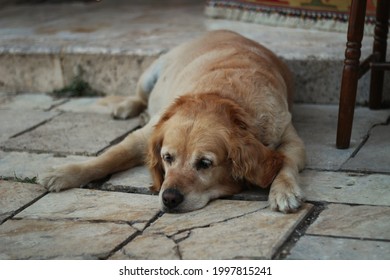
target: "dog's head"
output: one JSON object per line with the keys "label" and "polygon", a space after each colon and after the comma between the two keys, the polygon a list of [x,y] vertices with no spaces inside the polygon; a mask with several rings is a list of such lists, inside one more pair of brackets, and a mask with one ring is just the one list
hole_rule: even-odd
{"label": "dog's head", "polygon": [[211,200],[223,196],[227,196],[240,192],[244,181],[263,187],[269,186],[282,166],[282,155],[268,148],[255,138],[254,129],[250,127],[250,116],[233,101],[214,94],[196,95],[182,96],[166,111],[155,128],[149,143],[148,163],[154,182],[154,191],[159,191],[160,202],[163,210],[169,212],[185,212],[195,210],[203,207]]}

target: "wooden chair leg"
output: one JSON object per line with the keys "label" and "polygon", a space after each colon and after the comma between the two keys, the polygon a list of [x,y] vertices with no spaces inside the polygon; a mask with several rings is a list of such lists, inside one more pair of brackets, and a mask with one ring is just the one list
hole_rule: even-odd
{"label": "wooden chair leg", "polygon": [[336,146],[340,149],[344,149],[349,147],[350,143],[356,96],[357,86],[359,78],[359,62],[361,54],[361,43],[363,36],[366,7],[366,0],[354,0],[352,1],[348,27],[347,42],[346,47],[340,94],[339,109],[337,133]]}
{"label": "wooden chair leg", "polygon": [[[378,0],[377,4],[376,17],[376,23],[374,37],[372,62],[385,62],[386,58],[387,40],[388,28],[388,24],[390,8],[390,1],[386,0]],[[370,109],[380,109],[382,104],[382,96],[384,77],[384,70],[372,68],[371,71],[370,94],[369,101],[369,105]]]}

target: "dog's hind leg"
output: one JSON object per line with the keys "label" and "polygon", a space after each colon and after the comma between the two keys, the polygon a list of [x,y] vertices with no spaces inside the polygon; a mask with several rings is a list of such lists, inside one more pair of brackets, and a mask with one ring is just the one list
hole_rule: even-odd
{"label": "dog's hind leg", "polygon": [[123,119],[134,117],[139,115],[146,109],[151,91],[152,91],[157,81],[161,71],[163,63],[163,58],[161,57],[151,64],[141,76],[138,82],[136,90],[136,95],[127,97],[121,102],[113,105],[112,114],[114,118]]}

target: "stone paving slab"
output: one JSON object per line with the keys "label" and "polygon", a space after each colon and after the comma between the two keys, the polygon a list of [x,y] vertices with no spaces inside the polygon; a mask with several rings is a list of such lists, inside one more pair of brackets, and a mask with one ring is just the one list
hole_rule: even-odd
{"label": "stone paving slab", "polygon": [[307,235],[302,237],[291,251],[287,259],[294,260],[390,260],[390,242],[386,242],[366,240],[347,239],[330,237],[316,236],[311,236]]}
{"label": "stone paving slab", "polygon": [[149,171],[146,166],[140,166],[121,172],[112,175],[110,179],[102,185],[101,189],[115,191],[123,191],[137,193],[148,194],[152,194],[149,188],[153,185],[153,181]]}
{"label": "stone paving slab", "polygon": [[[375,127],[370,131],[370,135],[367,141],[364,145],[355,156],[349,159],[342,167],[342,169],[349,170],[356,170],[370,172],[379,172],[390,173],[390,141],[389,143],[390,135],[390,125],[380,125]],[[389,180],[388,186],[390,186],[390,182]]]}
{"label": "stone paving slab", "polygon": [[38,185],[34,184],[25,183],[8,181],[0,180],[0,225],[5,220],[15,214],[18,210],[32,202],[38,198],[46,192],[46,189]]}
{"label": "stone paving slab", "polygon": [[136,232],[142,231],[149,222],[156,217],[159,212],[158,197],[149,195],[129,194],[80,189],[73,189],[64,192],[48,194],[31,205],[0,226],[0,259],[90,259],[107,258],[115,248],[125,241],[131,239]]}
{"label": "stone paving slab", "polygon": [[190,236],[180,243],[180,250],[183,259],[205,258],[210,259],[271,259],[276,252],[289,236],[295,228],[305,217],[311,209],[311,205],[306,204],[304,208],[296,214],[286,215],[269,210],[269,209],[246,215],[238,219],[232,219],[222,223],[213,224],[208,228],[199,228],[192,230]]}
{"label": "stone paving slab", "polygon": [[52,107],[57,106],[67,101],[66,99],[55,99],[47,94],[37,93],[28,93],[24,94],[4,94],[4,96],[0,98],[0,109],[23,110],[29,109],[36,110],[40,110],[47,111],[51,109]]}
{"label": "stone paving slab", "polygon": [[112,114],[111,113],[111,109],[107,106],[102,105],[98,102],[101,100],[101,97],[90,97],[88,98],[75,98],[69,99],[69,101],[55,108],[55,110],[66,111],[66,112],[87,113],[98,113],[108,115]]}
{"label": "stone paving slab", "polygon": [[89,157],[72,155],[64,156],[59,157],[52,154],[37,154],[25,152],[4,152],[0,150],[0,178],[12,178],[23,179],[27,178],[32,179],[45,171],[50,168],[68,163],[79,162],[89,159]]}
{"label": "stone paving slab", "polygon": [[106,258],[115,248],[134,234],[137,231],[127,224],[107,223],[97,223],[69,220],[56,221],[48,220],[9,220],[0,226],[0,259],[93,259]]}
{"label": "stone paving slab", "polygon": [[3,143],[4,148],[17,151],[24,150],[39,152],[43,152],[63,154],[94,155],[108,146],[119,137],[135,129],[139,124],[138,119],[132,119],[124,121],[120,121],[114,120],[108,115],[86,113],[70,113],[64,113],[41,126],[31,131],[7,141]]}
{"label": "stone paving slab", "polygon": [[178,250],[178,246],[175,241],[168,237],[162,234],[160,235],[151,235],[147,234],[145,235],[137,236],[137,237],[110,257],[109,260],[138,260],[175,260],[179,260],[180,256]]}
{"label": "stone paving slab", "polygon": [[[0,226],[0,244],[3,250],[0,254],[0,259],[92,259],[108,257],[110,253],[123,242],[132,238],[136,232],[144,230],[147,223],[156,218],[159,212],[157,196],[118,193],[80,189],[75,189],[64,192],[48,194]],[[177,258],[190,259],[259,258],[271,258],[298,223],[307,215],[312,207],[308,204],[298,213],[287,215],[268,210],[266,202],[216,200],[201,210],[182,214],[165,214],[159,218],[138,237],[133,240],[113,255],[111,259],[157,259],[173,259]],[[229,245],[220,239],[221,234],[229,234]],[[213,250],[202,248],[206,245],[204,238],[211,241]]]}
{"label": "stone paving slab", "polygon": [[390,241],[390,207],[374,206],[360,205],[354,206],[339,204],[330,204],[319,216],[306,232],[306,234],[323,235],[329,236],[376,239]]}
{"label": "stone paving slab", "polygon": [[390,179],[390,175],[380,174],[367,174],[338,172],[329,172],[306,170],[300,174],[300,181],[307,201],[317,201],[353,204],[362,204],[382,206],[390,206],[390,197],[389,193]]}
{"label": "stone paving slab", "polygon": [[100,113],[110,115],[111,111],[108,106],[100,104],[101,97],[86,97],[64,98],[54,98],[48,94],[38,93],[10,94],[4,93],[0,93],[0,109],[23,110],[28,109],[46,111],[53,109],[56,111],[61,111],[83,113]]}
{"label": "stone paving slab", "polygon": [[[254,201],[238,201],[216,200],[204,208],[194,212],[179,214],[165,214],[158,219],[139,236],[111,257],[115,259],[153,259],[157,256],[162,258],[179,259],[222,259],[251,258],[270,259],[297,225],[310,211],[311,205],[307,203],[299,213],[286,215],[269,210],[266,202]],[[159,244],[159,246],[152,246],[152,244]]]}
{"label": "stone paving slab", "polygon": [[[222,222],[234,218],[246,215],[250,213],[257,212],[268,207],[268,203],[260,201],[242,201],[222,200],[218,199],[209,203],[206,207],[199,210],[186,213],[176,214],[165,214],[151,225],[146,231],[148,233],[161,233],[161,232],[170,237],[182,232],[190,229],[208,226],[211,224]],[[225,210],[229,208],[229,212]]]}
{"label": "stone paving slab", "polygon": [[[11,110],[13,109],[4,109],[0,107],[0,147],[5,147],[8,139],[14,136],[38,125],[58,115],[58,112],[49,112],[27,109]],[[14,139],[10,140],[13,141]]]}
{"label": "stone paving slab", "polygon": [[156,216],[160,212],[157,196],[134,194],[128,194],[116,192],[110,192],[94,190],[80,189],[71,189],[71,190],[55,193],[50,193],[26,209],[15,216],[15,218],[22,219],[72,219],[94,221],[108,221],[136,223],[140,223],[144,224]]}
{"label": "stone paving slab", "polygon": [[338,106],[303,104],[294,104],[293,111],[293,121],[298,133],[305,142],[307,153],[307,168],[327,170],[338,170],[345,163],[362,141],[372,126],[378,124],[386,122],[390,114],[390,110],[386,110],[374,111],[367,108],[357,107],[355,111],[353,127],[351,141],[351,145],[349,149],[342,150],[335,147],[337,126],[338,110]]}

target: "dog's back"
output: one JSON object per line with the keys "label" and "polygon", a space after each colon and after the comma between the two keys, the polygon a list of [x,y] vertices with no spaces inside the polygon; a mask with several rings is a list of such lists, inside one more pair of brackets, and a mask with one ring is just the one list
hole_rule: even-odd
{"label": "dog's back", "polygon": [[265,143],[270,144],[276,143],[291,119],[289,108],[292,98],[292,81],[290,72],[283,62],[270,51],[261,45],[238,34],[230,31],[212,31],[199,38],[179,46],[160,58],[157,64],[161,69],[159,76],[150,97],[149,108],[150,115],[154,115],[165,110],[178,96],[189,94],[217,93],[227,98],[233,99],[251,115],[258,128],[259,136]]}

